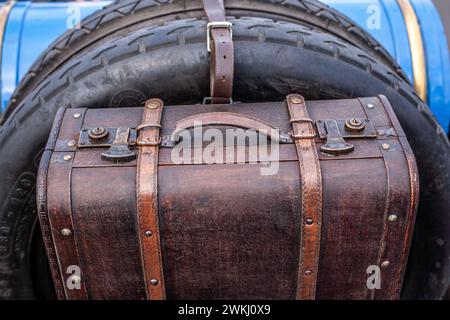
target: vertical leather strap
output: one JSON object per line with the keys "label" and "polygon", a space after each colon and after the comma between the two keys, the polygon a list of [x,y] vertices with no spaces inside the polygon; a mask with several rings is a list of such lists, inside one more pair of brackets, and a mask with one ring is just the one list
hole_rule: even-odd
{"label": "vertical leather strap", "polygon": [[213,104],[220,103],[230,103],[232,96],[234,72],[234,47],[232,39],[232,28],[231,23],[226,21],[226,14],[223,0],[203,0],[204,9],[209,21],[207,29],[208,35],[208,50],[210,53],[210,79],[211,101]]}
{"label": "vertical leather strap", "polygon": [[302,200],[301,219],[301,239],[299,261],[298,276],[297,299],[302,300],[311,300],[315,299],[318,273],[320,249],[322,214],[322,178],[318,155],[314,139],[316,134],[313,126],[313,122],[309,116],[304,98],[299,95],[288,95],[287,102],[293,129],[292,135],[295,140],[299,160],[301,180],[301,196]]}
{"label": "vertical leather strap", "polygon": [[163,103],[160,99],[152,99],[147,102],[144,109],[142,123],[140,127],[140,134],[138,142],[139,150],[137,168],[137,202],[138,226],[142,260],[147,296],[148,300],[165,300],[166,298],[160,237],[158,211],[157,174],[160,138],[160,124],[162,115]]}

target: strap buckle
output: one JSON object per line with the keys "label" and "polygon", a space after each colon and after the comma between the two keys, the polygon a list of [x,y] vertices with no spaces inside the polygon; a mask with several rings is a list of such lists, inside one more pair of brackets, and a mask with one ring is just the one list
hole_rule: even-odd
{"label": "strap buckle", "polygon": [[[297,134],[296,135],[294,130],[293,129],[290,133],[291,137],[295,139],[312,139],[316,137],[317,136],[314,132],[314,134],[310,133]],[[310,118],[291,118],[290,122],[291,124],[298,123],[309,123],[314,124],[314,121]]]}
{"label": "strap buckle", "polygon": [[307,139],[312,139],[316,137],[318,135],[314,134],[309,134],[311,133],[303,134],[295,134],[294,131],[292,131],[289,133],[292,138],[296,140]]}
{"label": "strap buckle", "polygon": [[162,142],[162,138],[161,136],[155,141],[153,141],[149,139],[147,139],[143,141],[140,140],[136,142],[136,145],[141,146],[159,146]]}
{"label": "strap buckle", "polygon": [[[144,140],[138,139],[136,143],[136,145],[141,146],[157,146],[161,144],[162,138],[160,135],[158,139],[157,137],[157,141],[153,141],[149,139]],[[139,131],[150,128],[155,128],[159,130],[163,129],[162,128],[162,125],[157,123],[152,123],[154,124],[144,124],[140,125],[136,128],[137,132],[141,132]]]}
{"label": "strap buckle", "polygon": [[[204,97],[202,105],[203,103],[203,105],[212,104],[212,101],[213,97]],[[229,102],[227,103],[223,103],[226,104],[234,104],[234,102],[232,98],[229,98]]]}
{"label": "strap buckle", "polygon": [[215,28],[228,28],[231,38],[233,38],[232,25],[232,23],[227,21],[217,21],[215,22],[211,22],[207,24],[207,49],[209,53],[210,53],[212,49],[211,48],[212,39],[211,30]]}

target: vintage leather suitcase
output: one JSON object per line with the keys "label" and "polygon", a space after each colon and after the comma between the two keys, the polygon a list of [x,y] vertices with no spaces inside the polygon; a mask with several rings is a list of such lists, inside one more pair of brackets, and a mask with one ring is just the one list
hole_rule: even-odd
{"label": "vintage leather suitcase", "polygon": [[[269,103],[175,106],[166,106],[158,99],[149,100],[144,108],[98,109],[68,109],[59,111],[40,166],[38,190],[39,218],[57,294],[60,299],[398,299],[400,292],[413,230],[419,191],[418,176],[414,156],[389,103],[384,96],[349,100],[305,102],[300,95],[291,95],[283,102]],[[219,137],[237,136],[222,144]]]}

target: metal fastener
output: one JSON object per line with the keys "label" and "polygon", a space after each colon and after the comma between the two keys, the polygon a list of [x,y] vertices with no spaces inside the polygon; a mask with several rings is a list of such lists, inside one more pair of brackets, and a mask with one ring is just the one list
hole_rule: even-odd
{"label": "metal fastener", "polygon": [[396,215],[390,215],[388,218],[389,222],[396,222],[398,220],[398,216]]}
{"label": "metal fastener", "polygon": [[159,281],[156,279],[152,279],[150,282],[151,284],[155,286],[158,285]]}
{"label": "metal fastener", "polygon": [[390,263],[390,262],[386,260],[387,261],[382,262],[381,266],[382,268],[386,268],[389,267]]}
{"label": "metal fastener", "polygon": [[312,225],[313,223],[313,219],[307,219],[306,222],[307,225]]}
{"label": "metal fastener", "polygon": [[386,143],[382,144],[382,149],[385,150],[389,150],[391,148],[390,144]]}
{"label": "metal fastener", "polygon": [[93,139],[97,140],[105,138],[110,133],[105,128],[101,127],[98,127],[91,129],[88,134],[91,139]]}
{"label": "metal fastener", "polygon": [[357,118],[351,118],[346,121],[345,126],[346,130],[352,132],[360,132],[365,130],[366,125],[361,119]]}
{"label": "metal fastener", "polygon": [[300,104],[304,101],[299,97],[295,96],[293,97],[291,97],[290,101],[294,104]]}
{"label": "metal fastener", "polygon": [[61,234],[65,237],[68,237],[72,235],[72,231],[69,229],[65,228],[61,230]]}
{"label": "metal fastener", "polygon": [[76,113],[72,116],[76,119],[77,119],[81,117],[81,114],[80,113]]}
{"label": "metal fastener", "polygon": [[383,136],[385,135],[385,131],[383,130],[378,130],[377,134],[378,132],[378,135]]}
{"label": "metal fastener", "polygon": [[147,107],[147,108],[152,109],[156,109],[160,107],[160,104],[156,102],[152,102],[148,104]]}
{"label": "metal fastener", "polygon": [[146,237],[150,237],[154,234],[150,231],[146,231],[145,234]]}
{"label": "metal fastener", "polygon": [[373,104],[367,104],[367,108],[372,109],[375,107]]}
{"label": "metal fastener", "polygon": [[72,160],[72,156],[70,155],[65,155],[63,158],[64,161],[68,161]]}
{"label": "metal fastener", "polygon": [[69,146],[67,147],[75,147],[76,145],[76,141],[74,140],[70,140],[67,145]]}
{"label": "metal fastener", "polygon": [[306,271],[305,272],[306,277],[307,276],[311,276],[312,275],[312,271],[308,270]]}

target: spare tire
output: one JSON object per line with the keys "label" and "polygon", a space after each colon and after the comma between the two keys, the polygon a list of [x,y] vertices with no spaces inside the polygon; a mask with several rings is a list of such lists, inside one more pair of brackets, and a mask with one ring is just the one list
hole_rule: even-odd
{"label": "spare tire", "polygon": [[[8,118],[0,130],[0,171],[3,175],[0,191],[0,200],[3,205],[0,220],[8,229],[7,243],[1,259],[0,292],[8,292],[7,298],[29,298],[36,292],[32,287],[45,288],[45,266],[30,255],[30,244],[32,223],[35,216],[34,191],[35,175],[40,153],[46,143],[56,110],[61,107],[83,107],[96,108],[138,106],[151,97],[161,98],[167,104],[197,104],[209,93],[209,61],[205,40],[206,20],[189,19],[169,23],[160,27],[145,28],[104,44],[88,53],[76,56],[55,72],[26,96],[21,104]],[[422,193],[412,256],[403,293],[405,297],[435,299],[441,297],[448,283],[450,242],[448,232],[450,228],[450,143],[428,109],[414,93],[412,88],[389,68],[364,52],[333,35],[301,25],[252,17],[230,18],[234,26],[236,65],[234,100],[243,102],[282,101],[288,93],[299,93],[310,99],[350,98],[383,94],[389,98],[404,129],[416,156],[420,172]],[[31,271],[40,276],[32,280]]]}
{"label": "spare tire", "polygon": [[[115,38],[147,26],[158,25],[172,20],[191,18],[200,18],[204,17],[202,0],[120,0],[113,3],[83,20],[79,29],[69,30],[52,43],[47,50],[42,53],[23,78],[14,93],[7,108],[4,113],[2,123],[10,114],[35,87],[66,62],[77,54],[89,51],[94,47],[108,42]],[[324,30],[364,50],[366,54],[375,58],[390,67],[392,71],[407,81],[402,69],[384,48],[368,33],[342,14],[317,0],[291,0],[287,1],[261,0],[227,0],[225,3],[228,15],[264,17],[275,20],[280,20],[307,25]]]}

